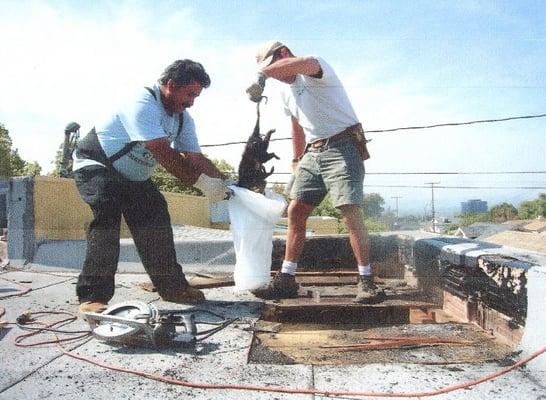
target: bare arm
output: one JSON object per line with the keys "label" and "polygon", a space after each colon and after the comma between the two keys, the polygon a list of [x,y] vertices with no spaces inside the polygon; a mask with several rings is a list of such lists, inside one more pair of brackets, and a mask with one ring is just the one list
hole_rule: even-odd
{"label": "bare arm", "polygon": [[322,74],[322,70],[319,61],[312,57],[287,57],[277,60],[277,61],[262,69],[262,71],[266,76],[281,80],[289,78],[299,74],[320,78]]}
{"label": "bare arm", "polygon": [[292,129],[292,137],[293,151],[294,159],[299,159],[303,154],[305,150],[306,143],[305,141],[305,137],[303,129],[300,125],[295,117],[291,117]]}
{"label": "bare arm", "polygon": [[190,161],[194,168],[203,173],[211,177],[216,178],[225,179],[227,178],[214,164],[211,160],[207,158],[204,154],[196,152],[184,152],[183,155]]}
{"label": "bare arm", "polygon": [[170,147],[170,143],[167,138],[162,138],[144,142],[147,148],[152,153],[154,157],[166,170],[185,184],[192,185],[196,182],[201,172],[192,164],[191,160]]}

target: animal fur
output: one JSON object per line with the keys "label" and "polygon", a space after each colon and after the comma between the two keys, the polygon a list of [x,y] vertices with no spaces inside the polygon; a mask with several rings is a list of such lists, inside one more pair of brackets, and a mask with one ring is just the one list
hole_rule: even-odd
{"label": "animal fur", "polygon": [[266,182],[266,178],[270,176],[274,170],[273,166],[268,173],[263,164],[273,158],[280,159],[276,154],[267,152],[271,135],[276,131],[274,129],[270,130],[264,135],[260,135],[260,130],[259,123],[260,119],[259,104],[257,106],[257,121],[253,132],[247,141],[238,170],[238,186],[260,193],[264,193]]}

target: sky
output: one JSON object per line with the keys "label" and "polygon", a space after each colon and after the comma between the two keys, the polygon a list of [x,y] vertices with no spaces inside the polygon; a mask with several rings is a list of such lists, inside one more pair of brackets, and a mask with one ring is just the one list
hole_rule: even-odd
{"label": "sky", "polygon": [[[2,56],[0,79],[0,121],[8,130],[14,146],[25,161],[37,161],[46,173],[50,171],[66,125],[73,120],[80,123],[82,135],[143,86],[153,85],[168,63],[186,57],[202,63],[213,81],[189,110],[195,120],[201,145],[247,140],[256,121],[255,107],[243,92],[256,74],[255,54],[261,43],[271,39],[281,40],[297,55],[318,55],[327,61],[339,76],[366,131],[374,131],[402,127],[546,114],[546,4],[545,0],[499,1],[476,0],[442,1],[277,1],[183,0],[160,1],[52,1],[0,0],[0,47]],[[521,201],[533,199],[546,189],[517,189],[524,187],[546,188],[546,173],[520,174],[468,174],[476,172],[546,171],[546,117],[493,123],[367,134],[371,159],[366,162],[365,192],[382,194],[387,208],[395,209],[397,196],[400,214],[430,212],[432,192],[428,183],[439,182],[434,192],[437,213],[448,215],[458,210],[461,201],[479,198],[493,205],[506,201],[518,205]],[[281,84],[270,79],[265,87],[269,102],[262,106],[262,130],[276,129],[273,139],[290,137],[290,120],[284,115],[279,94]],[[292,153],[290,140],[273,141],[269,148],[282,158],[267,164],[279,172],[288,172]],[[237,167],[243,146],[202,147],[209,157],[224,160]],[[287,175],[273,175],[271,181],[287,181]],[[463,172],[456,175],[430,173]]]}

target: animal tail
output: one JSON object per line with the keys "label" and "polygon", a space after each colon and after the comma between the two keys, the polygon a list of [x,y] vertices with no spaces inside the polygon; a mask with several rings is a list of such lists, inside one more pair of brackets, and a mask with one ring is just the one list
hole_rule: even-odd
{"label": "animal tail", "polygon": [[256,103],[256,109],[257,117],[255,127],[253,132],[253,136],[259,136],[260,134],[260,105],[261,101],[265,99],[266,104],[268,99],[266,96],[261,96],[260,101]]}

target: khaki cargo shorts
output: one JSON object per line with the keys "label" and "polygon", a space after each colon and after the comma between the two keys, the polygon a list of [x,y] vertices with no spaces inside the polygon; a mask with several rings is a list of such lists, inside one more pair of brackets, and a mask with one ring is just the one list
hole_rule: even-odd
{"label": "khaki cargo shorts", "polygon": [[364,164],[353,139],[347,138],[314,149],[311,145],[298,164],[294,182],[290,194],[290,199],[295,199],[317,207],[329,191],[333,207],[354,204],[362,206],[363,202],[363,182],[365,173]]}

